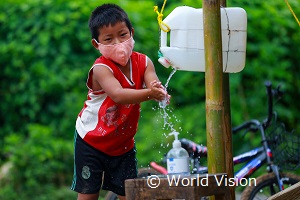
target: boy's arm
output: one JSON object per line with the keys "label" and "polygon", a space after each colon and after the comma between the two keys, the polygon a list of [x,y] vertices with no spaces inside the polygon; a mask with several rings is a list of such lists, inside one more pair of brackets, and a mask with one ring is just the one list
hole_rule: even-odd
{"label": "boy's arm", "polygon": [[152,99],[161,100],[163,100],[165,95],[165,91],[160,88],[159,88],[152,86],[148,87],[148,84],[146,89],[135,89],[123,88],[119,82],[114,76],[113,74],[107,67],[103,66],[95,66],[93,69],[93,73],[95,77],[95,78],[100,85],[101,87],[114,102],[121,104],[131,104],[138,103]]}
{"label": "boy's arm", "polygon": [[152,83],[156,81],[158,83],[160,83],[159,79],[156,73],[153,62],[147,57],[147,67],[145,71],[144,77],[144,81],[146,85],[147,88],[151,88],[152,84]]}
{"label": "boy's arm", "polygon": [[[171,97],[167,92],[165,87],[163,86],[159,80],[159,79],[155,71],[155,68],[153,62],[152,63],[151,59],[147,58],[148,59],[147,66],[144,77],[144,80],[147,88],[150,88],[154,86],[154,87],[158,87],[165,91],[165,95],[163,99],[162,100],[166,100],[168,105]],[[162,99],[157,99],[155,100],[162,101],[160,100]]]}

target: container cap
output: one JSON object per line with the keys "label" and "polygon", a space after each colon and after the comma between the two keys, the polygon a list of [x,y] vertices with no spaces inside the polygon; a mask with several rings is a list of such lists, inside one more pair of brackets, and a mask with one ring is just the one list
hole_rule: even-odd
{"label": "container cap", "polygon": [[160,57],[158,60],[160,64],[164,66],[165,68],[169,68],[171,65],[169,61],[164,57]]}
{"label": "container cap", "polygon": [[174,135],[175,139],[173,143],[173,148],[177,148],[181,147],[181,143],[178,139],[179,132],[174,131],[168,135]]}

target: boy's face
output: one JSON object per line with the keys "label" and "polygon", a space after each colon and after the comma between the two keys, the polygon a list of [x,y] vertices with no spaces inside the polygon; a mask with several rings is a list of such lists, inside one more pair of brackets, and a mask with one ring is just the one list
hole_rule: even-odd
{"label": "boy's face", "polygon": [[112,25],[106,26],[103,27],[99,29],[99,33],[100,33],[97,39],[98,39],[99,43],[106,45],[112,45],[116,44],[121,43],[129,39],[131,36],[130,30],[127,27],[125,22],[118,22],[120,23],[116,23],[113,27]]}

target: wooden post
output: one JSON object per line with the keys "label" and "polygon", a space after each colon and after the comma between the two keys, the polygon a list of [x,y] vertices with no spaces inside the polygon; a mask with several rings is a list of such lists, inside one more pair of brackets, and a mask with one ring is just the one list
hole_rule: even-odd
{"label": "wooden post", "polygon": [[226,171],[224,141],[225,135],[224,137],[225,128],[224,111],[223,73],[222,50],[221,25],[220,8],[220,0],[203,0],[203,14],[204,36],[205,60],[205,78],[206,100],[206,122],[208,157],[208,173],[221,173]]}
{"label": "wooden post", "polygon": [[[226,168],[226,172],[229,178],[234,178],[234,171],[233,156],[232,139],[231,118],[230,96],[230,88],[229,73],[223,73],[223,85],[224,105],[224,138],[224,142]],[[235,200],[235,187],[230,187],[230,200]],[[220,0],[220,3],[221,7],[226,7],[226,0]]]}

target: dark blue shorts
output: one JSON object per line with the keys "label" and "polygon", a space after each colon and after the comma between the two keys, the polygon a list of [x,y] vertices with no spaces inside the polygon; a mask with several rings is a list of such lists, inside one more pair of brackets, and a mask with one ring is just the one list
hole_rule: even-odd
{"label": "dark blue shorts", "polygon": [[74,163],[74,172],[73,181],[71,189],[79,193],[86,194],[94,194],[99,192],[101,188],[104,190],[108,190],[125,197],[125,180],[135,178],[137,177],[137,168],[136,149],[135,147],[128,152],[122,155],[118,156],[110,156],[94,148],[88,144],[78,135],[77,131],[75,131],[75,136],[74,140],[75,144]]}

